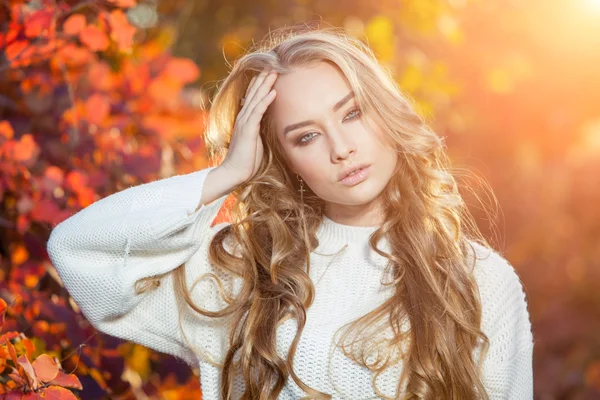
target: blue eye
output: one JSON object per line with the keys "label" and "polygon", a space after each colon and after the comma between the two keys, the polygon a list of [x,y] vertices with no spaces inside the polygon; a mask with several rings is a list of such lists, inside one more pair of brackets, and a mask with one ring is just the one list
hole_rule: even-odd
{"label": "blue eye", "polygon": [[[314,132],[310,132],[300,137],[298,141],[298,144],[302,145],[308,143],[312,140],[313,134],[315,135],[318,133]],[[360,110],[357,108],[352,110],[347,114],[345,119],[344,120],[344,121],[349,120],[353,120],[359,117],[360,115]],[[305,139],[310,137],[310,139],[305,140]],[[351,117],[347,117],[351,115],[353,115]]]}

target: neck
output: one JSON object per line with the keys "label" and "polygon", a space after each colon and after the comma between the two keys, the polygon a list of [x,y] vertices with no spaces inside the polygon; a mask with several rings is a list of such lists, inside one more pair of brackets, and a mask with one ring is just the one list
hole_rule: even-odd
{"label": "neck", "polygon": [[[317,235],[319,240],[319,249],[338,250],[345,245],[355,248],[366,248],[370,237],[380,226],[360,226],[343,224],[335,221],[324,215],[322,221],[317,231]],[[387,242],[384,237],[384,247]],[[384,248],[380,246],[384,252]]]}

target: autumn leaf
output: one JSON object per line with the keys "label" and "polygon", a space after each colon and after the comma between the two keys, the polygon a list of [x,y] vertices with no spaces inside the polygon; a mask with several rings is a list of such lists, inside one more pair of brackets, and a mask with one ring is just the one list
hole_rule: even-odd
{"label": "autumn leaf", "polygon": [[87,48],[78,46],[74,44],[70,43],[59,49],[56,54],[52,62],[54,69],[60,71],[63,66],[73,67],[77,67],[82,65],[91,63],[94,59],[94,54]]}
{"label": "autumn leaf", "polygon": [[33,53],[33,49],[30,45],[29,41],[23,40],[17,40],[8,45],[5,50],[5,55],[7,59],[10,63],[11,67],[16,68],[25,66],[29,64],[29,59]]}
{"label": "autumn leaf", "polygon": [[46,222],[50,223],[54,222],[55,218],[59,211],[58,207],[54,201],[48,200],[39,200],[35,205],[30,214],[31,218],[36,221],[42,222]]}
{"label": "autumn leaf", "polygon": [[82,385],[78,377],[74,374],[67,374],[60,370],[59,370],[56,377],[49,383],[54,385],[58,385],[63,387],[81,390],[82,389]]}
{"label": "autumn leaf", "polygon": [[27,165],[34,163],[40,151],[39,147],[31,134],[24,134],[19,141],[14,144],[12,157],[16,161],[21,162]]}
{"label": "autumn leaf", "polygon": [[136,28],[130,24],[125,13],[122,10],[118,9],[112,11],[109,16],[109,21],[111,28],[111,37],[117,44],[120,51],[130,51],[133,44],[133,38],[136,32]]}
{"label": "autumn leaf", "polygon": [[4,299],[0,298],[0,332],[5,322],[5,316],[7,309],[7,304]]}
{"label": "autumn leaf", "polygon": [[114,85],[114,81],[109,64],[103,61],[99,61],[99,62],[92,64],[89,68],[87,72],[87,79],[89,83],[94,89],[103,91],[107,91],[112,89]]}
{"label": "autumn leaf", "polygon": [[48,166],[45,171],[44,176],[42,180],[42,185],[45,190],[49,192],[53,191],[57,187],[61,185],[64,179],[64,171],[56,166]]}
{"label": "autumn leaf", "polygon": [[109,2],[114,4],[119,7],[124,8],[130,8],[136,6],[136,0],[109,0]]}
{"label": "autumn leaf", "polygon": [[79,37],[82,43],[87,46],[90,50],[95,51],[103,51],[107,49],[110,43],[110,42],[105,32],[96,26],[92,25],[88,25],[80,31]]}
{"label": "autumn leaf", "polygon": [[81,191],[86,187],[87,183],[87,176],[79,171],[72,171],[67,174],[66,182],[68,187],[75,192]]}
{"label": "autumn leaf", "polygon": [[28,358],[24,355],[20,355],[17,360],[18,364],[22,367],[25,374],[24,378],[27,380],[29,388],[35,390],[40,386],[40,382],[37,378],[35,371],[31,363]]}
{"label": "autumn leaf", "polygon": [[55,361],[48,354],[42,354],[34,360],[32,364],[38,379],[46,383],[53,381],[57,377],[59,372],[59,368]]}
{"label": "autumn leaf", "polygon": [[25,35],[30,38],[37,38],[42,36],[46,36],[51,33],[53,14],[54,14],[53,10],[47,8],[38,10],[26,16],[24,23],[25,31]]}
{"label": "autumn leaf", "polygon": [[68,35],[79,35],[81,31],[85,28],[87,24],[85,16],[78,14],[73,14],[64,22],[63,27],[63,32]]}
{"label": "autumn leaf", "polygon": [[177,80],[183,83],[190,83],[194,81],[198,78],[200,74],[199,69],[195,63],[189,59],[181,58],[171,58],[168,62],[166,67],[163,73],[170,78]]}
{"label": "autumn leaf", "polygon": [[104,95],[98,93],[94,93],[93,95],[89,97],[85,103],[85,111],[88,118],[89,122],[96,124],[101,124],[105,119],[108,115],[110,111],[110,106],[108,98]]}
{"label": "autumn leaf", "polygon": [[14,135],[14,133],[13,129],[11,125],[8,121],[0,121],[0,137],[4,137],[6,139],[12,139]]}
{"label": "autumn leaf", "polygon": [[13,264],[18,265],[19,265],[23,263],[29,258],[29,254],[27,250],[24,245],[20,244],[16,246],[15,247],[11,254],[11,260]]}

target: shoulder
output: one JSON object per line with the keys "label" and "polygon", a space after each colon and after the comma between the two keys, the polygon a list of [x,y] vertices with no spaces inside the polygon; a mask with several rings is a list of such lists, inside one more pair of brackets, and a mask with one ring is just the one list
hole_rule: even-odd
{"label": "shoulder", "polygon": [[472,272],[478,286],[482,307],[482,330],[489,335],[505,330],[508,324],[518,324],[513,328],[526,329],[530,326],[526,290],[517,272],[510,262],[496,250],[473,241],[468,241],[468,262],[473,268]]}

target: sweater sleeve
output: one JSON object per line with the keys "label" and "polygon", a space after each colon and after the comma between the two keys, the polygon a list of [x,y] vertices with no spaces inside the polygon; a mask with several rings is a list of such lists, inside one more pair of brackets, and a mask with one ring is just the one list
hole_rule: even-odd
{"label": "sweater sleeve", "polygon": [[510,263],[494,250],[486,249],[475,243],[478,249],[479,267],[476,269],[479,283],[483,309],[482,328],[490,340],[490,346],[487,354],[483,361],[483,380],[491,400],[502,399],[526,400],[533,399],[533,370],[532,366],[533,348],[533,335],[525,292],[519,277]]}
{"label": "sweater sleeve", "polygon": [[171,271],[186,262],[215,232],[210,226],[227,195],[199,207],[203,186],[208,174],[215,166],[195,172],[158,180],[125,189],[97,201],[63,221],[52,230],[47,245],[49,257],[67,290],[91,324],[100,331],[141,344],[158,351],[176,356],[193,365],[197,362],[179,332],[177,306],[172,283],[172,275],[168,273],[157,288],[137,295],[133,286],[137,280]]}

